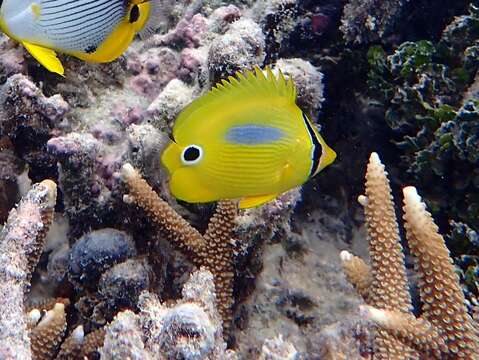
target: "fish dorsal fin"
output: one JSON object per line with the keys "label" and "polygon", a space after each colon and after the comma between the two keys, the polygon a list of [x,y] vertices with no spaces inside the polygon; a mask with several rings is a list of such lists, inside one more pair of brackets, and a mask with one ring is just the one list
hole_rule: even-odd
{"label": "fish dorsal fin", "polygon": [[49,49],[44,47],[32,44],[24,41],[22,44],[31,55],[42,65],[48,70],[52,72],[56,73],[64,77],[64,69],[54,50]]}
{"label": "fish dorsal fin", "polygon": [[191,115],[198,110],[207,106],[215,107],[217,103],[236,102],[240,99],[253,98],[275,97],[283,99],[287,103],[295,104],[296,98],[296,88],[293,82],[290,78],[286,79],[280,70],[278,76],[275,76],[269,67],[266,70],[266,76],[259,67],[255,67],[253,71],[236,72],[235,77],[231,76],[217,83],[209,92],[200,97],[195,100],[182,111],[175,122],[174,133],[178,130]]}

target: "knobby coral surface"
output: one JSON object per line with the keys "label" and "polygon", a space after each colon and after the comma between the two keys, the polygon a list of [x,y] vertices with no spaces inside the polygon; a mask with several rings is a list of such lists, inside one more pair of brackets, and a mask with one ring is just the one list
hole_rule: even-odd
{"label": "knobby coral surface", "polygon": [[207,231],[202,235],[177,213],[166,201],[162,200],[148,184],[131,165],[127,164],[122,167],[122,178],[128,188],[129,193],[124,199],[128,202],[133,203],[146,211],[151,222],[155,224],[168,240],[191,258],[193,263],[198,267],[205,266],[214,276],[219,311],[223,319],[225,330],[229,327],[231,320],[231,307],[233,303],[233,254],[234,248],[231,241],[235,224],[235,219],[237,212],[237,206],[234,202],[224,201],[219,203],[216,212],[210,220]]}
{"label": "knobby coral surface", "polygon": [[170,305],[161,303],[155,294],[145,292],[140,296],[139,305],[140,310],[139,314],[135,314],[129,310],[119,313],[107,327],[105,340],[101,353],[103,359],[131,358],[136,359],[211,359],[233,359],[234,352],[227,350],[222,335],[222,322],[215,304],[215,287],[212,274],[204,268],[193,273],[190,278],[185,284],[182,293],[182,299]]}
{"label": "knobby coral surface", "polygon": [[431,216],[425,209],[425,205],[413,187],[404,187],[404,217],[408,243],[415,260],[415,268],[420,278],[418,285],[423,306],[421,316],[417,318],[413,315],[411,302],[408,290],[404,261],[387,174],[377,155],[372,153],[366,175],[366,195],[359,198],[360,203],[364,205],[369,239],[369,249],[371,260],[370,269],[361,259],[346,252],[341,253],[344,269],[348,278],[358,290],[368,305],[361,307],[361,312],[374,322],[379,328],[374,340],[374,357],[378,359],[406,359],[427,356],[439,359],[475,359],[479,357],[478,339],[476,335],[475,324],[467,312],[464,297],[447,248]]}
{"label": "knobby coral surface", "polygon": [[24,293],[28,288],[31,275],[37,263],[42,251],[46,234],[53,218],[54,207],[56,202],[57,188],[55,183],[47,180],[35,185],[22,199],[16,209],[11,211],[6,224],[0,234],[0,359],[27,359],[31,358],[30,341],[28,336],[26,320],[24,314]]}

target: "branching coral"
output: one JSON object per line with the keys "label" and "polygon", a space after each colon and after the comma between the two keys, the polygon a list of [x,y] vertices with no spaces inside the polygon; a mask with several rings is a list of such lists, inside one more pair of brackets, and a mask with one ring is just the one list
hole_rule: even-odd
{"label": "branching coral", "polygon": [[66,319],[65,304],[61,303],[56,303],[51,310],[46,313],[36,326],[33,327],[30,334],[32,357],[36,360],[49,360],[54,358],[63,339],[63,337],[66,331],[67,324]]}
{"label": "branching coral", "polygon": [[415,268],[420,277],[419,286],[421,300],[423,304],[421,317],[417,318],[413,315],[410,297],[408,292],[404,261],[388,179],[377,154],[372,153],[366,176],[366,196],[359,197],[360,203],[364,205],[368,230],[371,267],[369,271],[366,264],[360,259],[346,252],[341,253],[344,268],[348,278],[364,298],[368,305],[361,307],[362,312],[378,326],[378,332],[374,340],[374,357],[380,359],[419,358],[419,354],[440,359],[452,359],[461,358],[474,359],[479,356],[478,339],[475,333],[473,320],[467,313],[464,296],[459,285],[459,280],[456,274],[443,239],[421,199],[413,187],[405,187],[404,192],[404,217],[408,243],[415,260]]}
{"label": "branching coral", "polygon": [[7,359],[19,358],[26,359],[30,358],[30,342],[27,332],[27,326],[24,315],[24,293],[28,287],[31,275],[37,263],[42,251],[46,234],[53,218],[53,212],[56,200],[56,184],[48,179],[32,187],[21,201],[15,210],[11,211],[6,224],[0,234],[0,357]]}
{"label": "branching coral", "polygon": [[231,308],[233,301],[232,293],[233,285],[233,247],[231,243],[232,233],[235,226],[235,219],[237,212],[237,205],[231,202],[220,202],[215,214],[210,220],[206,233],[202,235],[182,218],[167,202],[161,199],[131,165],[127,164],[122,167],[122,178],[128,188],[129,194],[124,197],[125,201],[135,204],[147,212],[150,220],[156,225],[166,238],[180,250],[188,255],[196,266],[205,266],[214,276],[219,311],[223,318],[225,330],[231,324]]}

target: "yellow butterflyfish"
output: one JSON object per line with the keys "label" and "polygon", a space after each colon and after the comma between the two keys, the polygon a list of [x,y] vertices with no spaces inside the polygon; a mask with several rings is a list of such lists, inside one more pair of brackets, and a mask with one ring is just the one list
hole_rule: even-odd
{"label": "yellow butterflyfish", "polygon": [[195,100],[180,113],[173,126],[172,139],[162,154],[161,159],[170,176],[169,186],[172,194],[178,199],[188,202],[198,203],[229,199],[240,199],[239,208],[247,208],[258,206],[275,198],[282,193],[305,182],[334,161],[336,154],[326,143],[306,115],[296,104],[296,89],[292,79],[286,80],[280,71],[278,78],[268,68],[266,76],[258,67],[254,72],[248,71],[222,81],[208,93]]}
{"label": "yellow butterflyfish", "polygon": [[138,33],[142,36],[146,36],[152,33],[160,15],[160,0],[0,0],[0,30],[13,39],[21,43],[36,60],[51,72],[57,73],[63,76],[64,72],[62,65],[55,52],[65,53],[86,61],[95,62],[111,62],[123,54]]}

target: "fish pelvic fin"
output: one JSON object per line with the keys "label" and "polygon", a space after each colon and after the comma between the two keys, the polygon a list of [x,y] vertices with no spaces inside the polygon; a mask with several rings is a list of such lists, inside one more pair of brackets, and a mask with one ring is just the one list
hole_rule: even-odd
{"label": "fish pelvic fin", "polygon": [[279,194],[266,194],[268,195],[263,195],[246,197],[241,199],[238,205],[240,209],[245,209],[250,208],[257,207],[275,199],[278,195]]}
{"label": "fish pelvic fin", "polygon": [[23,41],[22,44],[31,55],[42,65],[51,72],[56,73],[64,77],[64,69],[62,64],[54,50],[50,49]]}

